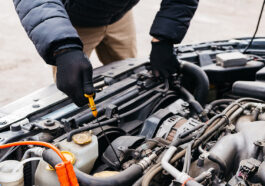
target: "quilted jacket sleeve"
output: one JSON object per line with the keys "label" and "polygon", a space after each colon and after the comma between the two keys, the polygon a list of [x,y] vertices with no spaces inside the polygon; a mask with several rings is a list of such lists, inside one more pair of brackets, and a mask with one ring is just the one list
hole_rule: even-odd
{"label": "quilted jacket sleeve", "polygon": [[75,29],[72,25],[70,21],[64,6],[60,0],[13,0],[17,12],[23,26],[30,39],[31,39],[42,58],[49,64],[54,65],[53,54],[54,51],[59,48],[67,48],[71,47],[78,48],[82,49],[82,43]]}
{"label": "quilted jacket sleeve", "polygon": [[161,6],[159,11],[156,16],[151,28],[150,34],[155,37],[169,40],[175,43],[180,43],[184,37],[188,29],[191,20],[197,8],[198,4],[198,0],[162,0]]}

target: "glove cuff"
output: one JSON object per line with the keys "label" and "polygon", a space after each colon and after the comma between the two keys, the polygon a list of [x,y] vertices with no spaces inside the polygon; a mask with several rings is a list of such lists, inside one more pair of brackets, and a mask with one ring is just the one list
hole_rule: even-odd
{"label": "glove cuff", "polygon": [[172,41],[164,39],[162,40],[159,39],[159,41],[151,41],[152,46],[154,44],[160,45],[158,44],[163,45],[169,45],[173,47],[174,43]]}
{"label": "glove cuff", "polygon": [[58,66],[63,61],[64,64],[65,61],[64,60],[59,60],[62,58],[64,57],[62,56],[66,56],[66,55],[70,57],[70,55],[76,55],[74,56],[79,55],[84,55],[83,51],[78,48],[68,48],[60,50],[59,49],[58,54],[57,52],[54,56],[55,62],[55,66]]}

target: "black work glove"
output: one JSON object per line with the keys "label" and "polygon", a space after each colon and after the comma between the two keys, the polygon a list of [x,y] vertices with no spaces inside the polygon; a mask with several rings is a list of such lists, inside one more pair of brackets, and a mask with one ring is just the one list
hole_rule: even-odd
{"label": "black work glove", "polygon": [[80,107],[87,103],[88,103],[88,99],[84,97],[84,94],[94,94],[95,90],[93,86],[92,78],[93,72],[91,64],[89,60],[86,56],[81,50],[74,49],[62,53],[55,56],[56,63],[57,67],[56,82],[58,89],[60,90],[70,97],[76,105]]}
{"label": "black work glove", "polygon": [[150,60],[153,73],[156,76],[162,75],[164,78],[168,78],[171,74],[173,74],[177,72],[179,68],[179,63],[176,55],[173,48],[173,44],[167,41],[160,41],[156,42],[152,42],[152,48],[150,56]]}

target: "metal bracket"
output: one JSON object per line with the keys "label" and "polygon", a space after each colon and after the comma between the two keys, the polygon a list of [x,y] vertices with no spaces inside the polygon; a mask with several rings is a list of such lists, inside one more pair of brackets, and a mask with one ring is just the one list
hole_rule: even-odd
{"label": "metal bracket", "polygon": [[31,131],[32,130],[35,128],[39,128],[39,129],[51,131],[51,132],[56,130],[60,128],[63,128],[63,125],[59,122],[55,120],[52,120],[48,119],[46,120],[34,121],[36,122],[21,124],[23,125],[21,127],[25,130]]}

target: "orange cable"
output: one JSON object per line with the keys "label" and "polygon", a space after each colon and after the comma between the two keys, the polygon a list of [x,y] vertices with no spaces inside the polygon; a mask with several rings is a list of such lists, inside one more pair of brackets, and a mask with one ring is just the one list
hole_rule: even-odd
{"label": "orange cable", "polygon": [[67,172],[68,176],[71,186],[78,186],[79,184],[78,185],[78,181],[77,179],[74,171],[73,166],[70,161],[69,161],[65,163],[65,165]]}
{"label": "orange cable", "polygon": [[71,185],[67,171],[66,167],[64,163],[58,163],[55,167],[56,172],[60,185],[61,186],[71,186]]}
{"label": "orange cable", "polygon": [[61,159],[62,159],[63,163],[60,163],[55,166],[57,175],[61,186],[77,186],[79,185],[72,165],[63,155],[57,147],[49,143],[37,141],[23,141],[21,142],[15,142],[7,144],[1,145],[0,144],[0,149],[9,148],[9,147],[25,145],[32,145],[43,146],[51,149],[56,152]]}
{"label": "orange cable", "polygon": [[37,141],[23,141],[19,142],[15,142],[7,144],[1,145],[0,144],[0,149],[7,148],[15,146],[27,145],[31,145],[44,146],[49,148],[55,151],[59,156],[62,160],[63,162],[67,162],[67,160],[60,151],[57,147],[49,143]]}

